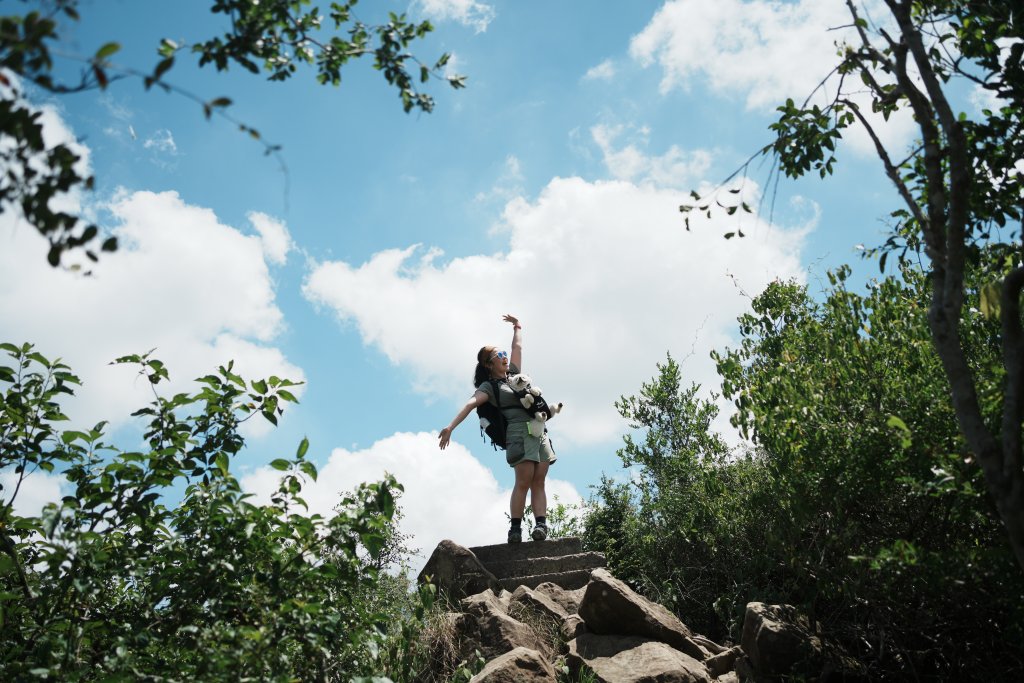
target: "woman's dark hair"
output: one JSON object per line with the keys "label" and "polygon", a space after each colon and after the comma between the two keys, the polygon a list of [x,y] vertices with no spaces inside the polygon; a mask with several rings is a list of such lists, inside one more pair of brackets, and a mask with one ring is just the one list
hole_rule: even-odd
{"label": "woman's dark hair", "polygon": [[484,346],[478,351],[477,358],[477,362],[474,373],[473,386],[475,389],[490,379],[490,369],[486,363],[495,347],[491,346]]}

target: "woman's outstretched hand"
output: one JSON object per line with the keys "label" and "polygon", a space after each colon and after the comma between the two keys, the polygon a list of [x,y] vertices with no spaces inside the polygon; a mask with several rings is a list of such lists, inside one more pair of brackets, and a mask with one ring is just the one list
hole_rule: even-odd
{"label": "woman's outstretched hand", "polygon": [[439,437],[439,447],[442,451],[447,447],[450,441],[451,433],[451,429],[448,427],[446,427],[441,430]]}
{"label": "woman's outstretched hand", "polygon": [[503,317],[503,321],[511,323],[516,327],[520,326],[519,320],[514,316],[510,314],[505,314]]}

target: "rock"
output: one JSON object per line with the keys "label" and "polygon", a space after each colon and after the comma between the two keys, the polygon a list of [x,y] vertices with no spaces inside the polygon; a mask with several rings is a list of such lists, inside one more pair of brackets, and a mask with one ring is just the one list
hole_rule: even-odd
{"label": "rock", "polygon": [[498,598],[491,591],[485,591],[460,601],[473,627],[466,633],[478,644],[483,655],[488,659],[501,655],[518,647],[523,647],[545,653],[551,648],[542,641],[531,627],[513,618],[506,613]]}
{"label": "rock", "polygon": [[732,671],[737,658],[743,654],[743,650],[739,645],[735,647],[725,650],[705,660],[704,663],[712,677],[719,677],[728,672]]}
{"label": "rock", "polygon": [[499,590],[497,579],[480,563],[472,552],[448,539],[440,542],[418,576],[418,582],[423,583],[429,579],[453,604],[461,599],[488,589]]}
{"label": "rock", "polygon": [[693,635],[691,638],[694,642],[706,650],[713,655],[717,655],[722,653],[729,649],[729,648],[716,643],[705,637],[700,635]]}
{"label": "rock", "polygon": [[741,644],[755,673],[760,677],[769,677],[793,674],[813,677],[822,670],[822,642],[810,629],[808,620],[791,605],[768,605],[759,601],[747,604],[744,621]]}
{"label": "rock", "polygon": [[596,634],[617,634],[649,638],[663,642],[694,658],[703,659],[708,653],[692,640],[690,630],[666,608],[639,595],[604,569],[595,569],[579,607],[579,614],[585,621],[589,631]]}
{"label": "rock", "polygon": [[577,614],[572,614],[565,618],[561,626],[561,632],[566,641],[570,641],[588,632],[586,625],[582,618]]}
{"label": "rock", "polygon": [[714,679],[716,683],[741,683],[741,680],[738,674],[735,672],[730,671]]}
{"label": "rock", "polygon": [[522,604],[551,619],[556,622],[561,622],[569,615],[566,611],[549,597],[543,593],[536,591],[525,586],[519,586],[512,595],[511,599],[511,603],[517,603]]}
{"label": "rock", "polygon": [[488,662],[484,668],[471,679],[470,683],[556,683],[556,676],[553,668],[549,662],[537,651],[523,647],[518,647]]}
{"label": "rock", "polygon": [[550,582],[545,582],[537,586],[534,590],[546,596],[560,606],[568,614],[577,614],[579,610],[579,606],[586,589],[585,586],[575,590],[566,590],[554,583]]}
{"label": "rock", "polygon": [[573,675],[579,677],[582,670],[589,670],[600,683],[711,683],[711,678],[702,663],[664,643],[634,636],[615,636],[584,634],[571,641],[566,660]]}

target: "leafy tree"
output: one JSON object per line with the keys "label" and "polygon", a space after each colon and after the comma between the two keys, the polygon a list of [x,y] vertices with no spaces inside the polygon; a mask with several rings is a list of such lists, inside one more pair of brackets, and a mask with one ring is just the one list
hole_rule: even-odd
{"label": "leafy tree", "polygon": [[[756,445],[752,451],[724,458],[719,438],[708,433],[714,409],[681,385],[681,374],[670,358],[636,396],[619,402],[619,409],[639,434],[628,436],[619,457],[631,468],[628,483],[602,482],[586,524],[587,545],[605,551],[614,570],[647,594],[665,601],[693,628],[712,635],[737,637],[748,600],[795,603],[879,678],[927,677],[988,680],[1009,677],[1024,656],[1024,583],[970,449],[956,429],[945,371],[932,345],[927,320],[929,281],[913,268],[874,284],[861,296],[845,288],[846,268],[831,275],[831,285],[818,302],[796,283],[774,283],[752,301],[750,312],[740,318],[741,345],[715,353],[724,393],[738,408],[731,421]],[[961,333],[984,397],[998,396],[1001,377],[997,324],[977,311],[966,316]],[[978,307],[978,274],[972,275],[968,306]],[[987,400],[993,420],[999,407]]]}
{"label": "leafy tree", "polygon": [[[14,474],[13,484],[0,489],[0,676],[5,680],[341,680],[383,673],[398,660],[379,657],[394,648],[393,622],[412,623],[428,608],[432,596],[426,591],[395,606],[365,600],[381,583],[384,566],[374,564],[393,533],[395,497],[402,487],[390,477],[345,495],[331,518],[307,514],[301,496],[303,480],[318,476],[303,439],[294,457],[270,462],[283,476],[268,505],[253,504],[232,473],[232,462],[244,445],[237,426],[256,415],[275,422],[283,403],[294,401],[289,381],[274,377],[247,383],[228,366],[198,380],[201,390],[165,398],[155,392],[169,372],[161,362],[147,356],[127,356],[117,362],[135,364],[154,389],[154,401],[134,414],[147,419],[144,449],[125,451],[104,443],[104,422],[87,431],[58,429],[65,417],[59,401],[79,383],[66,365],[46,359],[29,345],[0,345],[10,360],[0,370],[0,471]],[[71,491],[37,516],[17,513],[17,501],[26,477],[49,472],[64,474]]]}
{"label": "leafy tree", "polygon": [[[139,79],[147,90],[155,87],[196,99],[208,119],[215,113],[223,115],[252,137],[262,141],[260,132],[223,113],[232,101],[226,97],[202,99],[167,80],[176,60],[187,54],[195,57],[199,66],[211,65],[221,72],[233,65],[275,81],[286,81],[306,65],[314,70],[317,83],[339,86],[343,68],[351,61],[366,58],[398,92],[404,110],[432,111],[435,100],[419,88],[434,77],[445,80],[454,88],[464,87],[465,77],[442,73],[450,55],[444,54],[434,64],[424,64],[408,51],[410,46],[433,30],[430,22],[410,22],[404,14],[390,13],[381,24],[366,24],[354,13],[358,0],[331,1],[325,14],[307,0],[209,0],[210,11],[230,19],[226,32],[183,45],[164,38],[156,48],[158,60],[150,72],[118,65],[111,60],[121,47],[117,42],[106,42],[91,56],[79,58],[84,67],[77,82],[63,82],[54,77],[55,50],[68,22],[79,21],[79,0],[50,0],[39,3],[42,9],[0,17],[0,155],[5,171],[0,180],[0,212],[17,211],[50,242],[48,261],[59,266],[63,252],[82,248],[92,261],[98,259],[93,245],[99,234],[98,228],[54,206],[54,199],[76,188],[92,189],[94,178],[81,175],[74,150],[64,143],[47,148],[42,135],[41,114],[25,102],[22,84],[26,82],[55,95],[106,88],[114,81],[128,76]],[[116,238],[107,237],[99,248],[109,252],[117,248]],[[264,142],[268,154],[279,148]]]}
{"label": "leafy tree", "polygon": [[[928,316],[930,334],[948,380],[956,419],[984,476],[1021,570],[1024,566],[1024,336],[1020,306],[1024,275],[1020,255],[1023,181],[1019,166],[1024,147],[1024,5],[1003,0],[883,0],[887,15],[873,22],[860,2],[846,0],[857,39],[840,47],[837,65],[819,89],[833,94],[824,105],[806,103],[798,106],[791,100],[779,108],[779,120],[771,126],[776,139],[761,151],[772,156],[785,174],[796,178],[813,171],[824,177],[834,169],[836,142],[852,124],[859,123],[872,139],[883,169],[899,193],[903,206],[892,212],[893,234],[879,251],[883,269],[887,255],[897,251],[901,261],[924,254],[932,292]],[[1003,371],[998,420],[989,420],[979,378],[962,331],[967,310],[967,272],[978,267],[989,274],[980,302],[981,310],[1000,321],[999,342]],[[886,121],[898,110],[910,110],[921,138],[908,156],[884,144],[879,128],[885,124],[867,116],[867,107]],[[998,104],[975,119],[957,110],[953,93],[961,85],[977,86]],[[709,210],[709,202],[695,195],[697,200],[680,208]],[[865,92],[869,105],[857,97]]]}

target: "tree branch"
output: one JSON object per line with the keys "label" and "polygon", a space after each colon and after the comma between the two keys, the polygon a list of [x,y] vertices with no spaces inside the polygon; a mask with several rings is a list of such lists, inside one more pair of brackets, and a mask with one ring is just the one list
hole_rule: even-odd
{"label": "tree branch", "polygon": [[842,102],[848,106],[863,126],[874,143],[876,151],[885,168],[887,174],[896,187],[900,195],[919,223],[923,225],[927,223],[927,219],[921,210],[919,205],[914,201],[909,189],[899,175],[898,167],[894,165],[885,147],[871,125],[861,111],[857,104],[849,100],[842,100]]}

